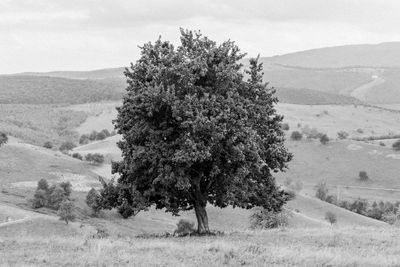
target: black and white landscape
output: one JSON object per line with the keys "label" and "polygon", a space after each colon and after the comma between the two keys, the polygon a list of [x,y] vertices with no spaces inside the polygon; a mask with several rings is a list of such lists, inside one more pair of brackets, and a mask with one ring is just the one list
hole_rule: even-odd
{"label": "black and white landscape", "polygon": [[400,266],[400,86],[400,35],[398,31],[400,4],[395,1],[318,0],[250,1],[59,1],[0,0],[0,266]]}

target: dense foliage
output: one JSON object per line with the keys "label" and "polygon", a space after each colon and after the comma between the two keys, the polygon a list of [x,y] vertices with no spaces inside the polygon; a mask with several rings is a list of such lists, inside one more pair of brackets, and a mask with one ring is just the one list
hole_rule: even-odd
{"label": "dense foliage", "polygon": [[0,147],[8,142],[8,137],[5,133],[1,132],[0,133]]}
{"label": "dense foliage", "polygon": [[209,232],[206,208],[207,203],[223,208],[230,205],[249,209],[258,206],[273,211],[279,211],[288,198],[287,194],[276,185],[272,173],[284,170],[291,157],[284,146],[284,135],[281,128],[282,116],[276,114],[274,91],[262,82],[262,66],[257,59],[250,59],[250,69],[244,72],[240,61],[244,56],[233,42],[227,41],[219,45],[198,33],[181,30],[181,45],[176,48],[171,44],[160,39],[153,44],[148,43],[141,47],[141,58],[125,72],[129,86],[123,100],[123,105],[118,108],[118,117],[114,122],[117,130],[124,138],[119,144],[123,154],[123,161],[113,164],[113,171],[119,173],[118,207],[127,210],[136,208],[139,201],[139,209],[155,204],[157,208],[166,208],[166,211],[177,214],[182,210],[195,209],[199,233]]}

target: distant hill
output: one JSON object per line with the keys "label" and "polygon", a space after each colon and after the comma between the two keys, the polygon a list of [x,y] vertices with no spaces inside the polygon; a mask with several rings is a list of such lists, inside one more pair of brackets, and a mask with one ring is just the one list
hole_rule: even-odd
{"label": "distant hill", "polygon": [[88,71],[63,71],[41,72],[28,72],[19,74],[15,74],[19,76],[21,75],[28,76],[38,76],[57,77],[75,79],[120,79],[124,80],[125,76],[123,75],[125,69],[123,66],[118,68],[111,68],[103,69]]}
{"label": "distant hill", "polygon": [[309,50],[282,55],[261,59],[265,62],[277,64],[310,68],[339,68],[353,66],[378,67],[400,67],[400,42],[387,42],[389,43],[371,44],[351,45],[331,47]]}
{"label": "distant hill", "polygon": [[126,86],[125,82],[121,79],[86,80],[71,79],[55,77],[42,76],[11,75],[13,76],[0,76],[0,104],[75,104],[108,100],[120,100]]}

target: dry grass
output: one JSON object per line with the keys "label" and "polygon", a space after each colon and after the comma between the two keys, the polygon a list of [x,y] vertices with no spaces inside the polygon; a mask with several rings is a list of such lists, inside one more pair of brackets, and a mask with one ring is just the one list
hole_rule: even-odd
{"label": "dry grass", "polygon": [[40,265],[85,266],[89,265],[116,266],[219,266],[223,265],[236,266],[242,265],[257,266],[395,266],[400,264],[400,242],[398,238],[400,231],[394,228],[336,228],[327,227],[323,229],[297,229],[275,230],[255,232],[251,231],[229,233],[222,237],[203,237],[150,239],[128,238],[117,238],[95,239],[82,235],[59,237],[52,236],[39,238],[30,236],[17,238],[7,237],[0,239],[0,265]]}

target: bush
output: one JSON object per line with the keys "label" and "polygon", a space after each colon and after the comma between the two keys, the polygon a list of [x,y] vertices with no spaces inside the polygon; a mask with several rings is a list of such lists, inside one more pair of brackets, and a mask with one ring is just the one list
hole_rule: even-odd
{"label": "bush", "polygon": [[60,220],[64,220],[67,225],[68,223],[68,222],[73,220],[75,219],[74,210],[74,203],[69,200],[66,199],[62,201],[60,205],[57,213],[60,219]]}
{"label": "bush", "polygon": [[103,140],[108,137],[106,135],[103,131],[98,133],[97,132],[96,139],[97,140]]}
{"label": "bush", "polygon": [[362,181],[367,181],[369,178],[366,171],[360,171],[359,174],[359,180]]}
{"label": "bush", "polygon": [[37,190],[44,190],[46,193],[49,189],[49,186],[47,180],[42,178],[42,179],[38,181],[37,188]]}
{"label": "bush", "polygon": [[328,143],[330,139],[329,138],[326,134],[322,134],[324,135],[321,135],[319,139],[320,143],[324,145]]}
{"label": "bush", "polygon": [[175,231],[174,230],[174,235],[183,236],[190,235],[195,232],[194,225],[194,223],[190,221],[183,219],[182,219],[177,223],[177,227]]}
{"label": "bush", "polygon": [[62,143],[59,149],[61,151],[67,151],[71,150],[77,146],[72,142],[70,141],[65,141],[67,142]]}
{"label": "bush", "polygon": [[287,123],[283,123],[282,125],[281,123],[282,130],[287,131],[290,129],[289,124]]}
{"label": "bush", "polygon": [[81,154],[77,153],[73,153],[72,156],[74,158],[81,160],[83,160],[83,158]]}
{"label": "bush", "polygon": [[326,202],[331,204],[335,204],[335,206],[337,202],[337,198],[335,196],[331,195],[327,195],[325,199]]}
{"label": "bush", "polygon": [[319,199],[323,201],[325,201],[328,195],[328,193],[329,191],[325,182],[319,182],[316,186],[316,194],[315,196]]}
{"label": "bush", "polygon": [[358,134],[359,133],[361,134],[365,132],[360,128],[356,130]]}
{"label": "bush", "polygon": [[297,141],[302,139],[302,135],[301,133],[297,131],[293,131],[291,135],[291,139]]}
{"label": "bush", "polygon": [[0,147],[8,142],[8,138],[6,134],[4,132],[0,132]]}
{"label": "bush", "polygon": [[62,188],[58,185],[53,185],[55,186],[50,187],[48,197],[48,207],[52,208],[53,209],[58,210],[60,206],[62,201],[66,199],[66,195],[64,189]]}
{"label": "bush", "polygon": [[43,145],[44,148],[51,149],[53,148],[53,144],[49,141],[46,141]]}
{"label": "bush", "polygon": [[89,140],[93,141],[96,140],[97,134],[98,134],[97,131],[92,131],[90,135],[89,136]]}
{"label": "bush", "polygon": [[344,140],[342,139],[347,139],[349,135],[346,131],[339,131],[337,134],[339,139]]}
{"label": "bush", "polygon": [[111,136],[110,132],[106,129],[104,129],[101,131],[106,137],[110,137]]}
{"label": "bush", "polygon": [[104,156],[102,154],[96,153],[90,153],[85,156],[85,160],[90,162],[94,164],[102,164],[104,161]]}
{"label": "bush", "polygon": [[47,193],[45,190],[41,189],[37,189],[35,192],[33,201],[32,202],[32,207],[35,209],[47,206]]}
{"label": "bush", "polygon": [[337,222],[337,218],[336,214],[330,211],[329,211],[325,213],[325,219],[332,225],[336,223]]}
{"label": "bush", "polygon": [[381,146],[385,146],[387,145],[383,142],[379,142],[379,145]]}
{"label": "bush", "polygon": [[268,229],[287,226],[289,218],[292,214],[288,211],[287,210],[283,210],[280,212],[269,211],[262,208],[257,208],[254,212],[250,217],[250,224],[252,229]]}
{"label": "bush", "polygon": [[101,209],[101,206],[100,195],[93,187],[88,193],[86,197],[86,203],[93,211],[93,213],[96,217],[97,215]]}
{"label": "bush", "polygon": [[398,151],[400,150],[400,140],[396,140],[398,141],[394,142],[392,146],[393,150]]}
{"label": "bush", "polygon": [[79,140],[79,144],[82,145],[88,144],[90,141],[89,136],[84,134],[85,135],[81,135]]}
{"label": "bush", "polygon": [[66,197],[69,197],[71,195],[72,191],[72,186],[70,182],[68,181],[66,182],[61,182],[59,185],[63,190]]}

